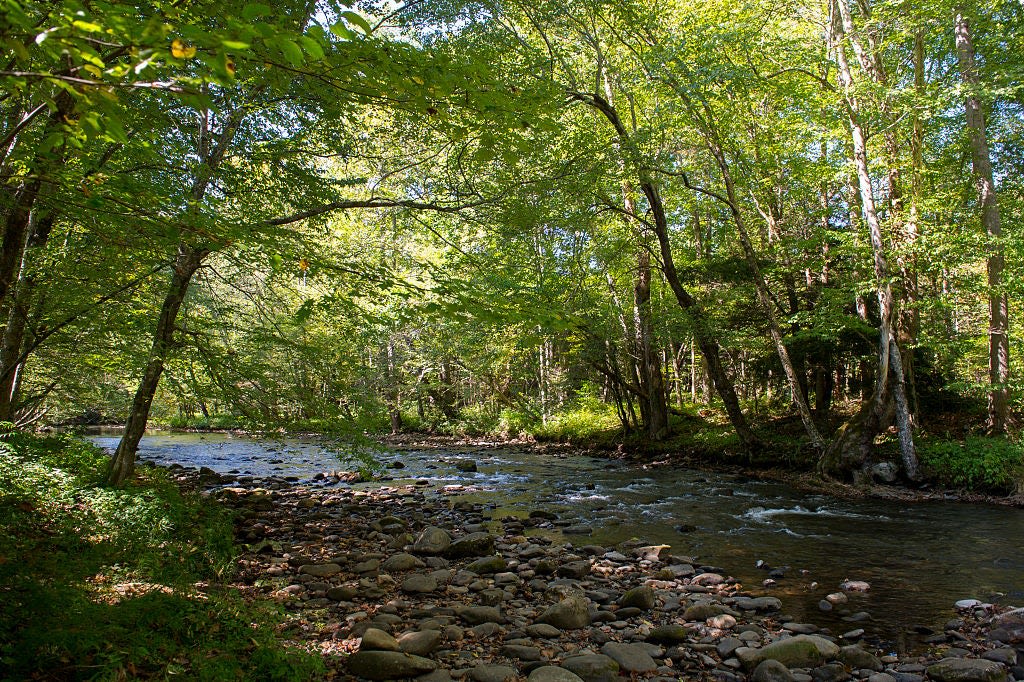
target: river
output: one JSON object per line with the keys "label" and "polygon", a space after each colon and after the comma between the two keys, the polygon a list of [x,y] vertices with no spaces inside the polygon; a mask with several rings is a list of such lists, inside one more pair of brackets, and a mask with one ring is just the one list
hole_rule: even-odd
{"label": "river", "polygon": [[[399,460],[405,469],[385,469],[384,481],[357,485],[396,485],[424,479],[447,500],[466,499],[488,505],[490,517],[524,516],[538,508],[558,514],[559,523],[591,526],[592,536],[565,535],[567,543],[612,545],[634,537],[671,545],[674,553],[698,557],[701,565],[718,567],[741,580],[749,591],[781,597],[791,618],[829,627],[837,634],[860,627],[901,651],[919,643],[922,626],[938,630],[954,616],[953,602],[966,598],[1020,605],[1024,602],[1024,509],[948,502],[907,503],[873,500],[848,500],[800,492],[780,483],[758,481],[734,475],[661,467],[653,468],[581,456],[559,456],[506,448],[460,448],[449,450],[405,450],[379,456],[383,465]],[[332,449],[311,439],[260,440],[229,434],[170,434],[147,435],[142,442],[139,458],[165,465],[176,463],[246,477],[286,477],[310,485],[340,485],[311,479],[317,473],[353,467],[340,462]],[[817,603],[846,579],[867,581],[871,587],[865,594],[852,593],[850,603],[828,614],[820,611]],[[103,434],[92,438],[97,444],[113,450],[118,436]],[[478,472],[460,472],[455,465],[464,458],[476,461]],[[764,586],[770,568],[784,570],[774,585]],[[561,529],[553,527],[529,530],[562,539]],[[871,615],[865,622],[848,619],[861,611]]]}

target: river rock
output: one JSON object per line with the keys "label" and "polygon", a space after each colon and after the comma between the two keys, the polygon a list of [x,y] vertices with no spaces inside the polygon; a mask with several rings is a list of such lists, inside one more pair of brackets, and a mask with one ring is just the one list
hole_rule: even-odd
{"label": "river rock", "polygon": [[946,658],[927,667],[927,673],[930,678],[939,682],[1003,682],[1006,678],[1006,669],[998,663],[992,661],[977,659],[953,658]]}
{"label": "river rock", "polygon": [[391,556],[381,564],[381,568],[389,572],[400,572],[417,568],[421,568],[425,566],[424,562],[409,553],[402,552]]}
{"label": "river rock", "polygon": [[501,655],[510,658],[528,662],[540,661],[542,657],[540,648],[533,646],[517,644],[505,644],[501,650]]}
{"label": "river rock", "polygon": [[552,625],[544,623],[540,623],[531,625],[526,628],[526,634],[531,637],[544,638],[558,638],[561,634],[561,630],[558,628]]}
{"label": "river rock", "polygon": [[847,591],[866,592],[870,589],[870,584],[864,581],[850,580],[845,580],[840,585],[840,589]]}
{"label": "river rock", "polygon": [[392,680],[418,676],[432,671],[437,668],[437,664],[429,659],[400,652],[386,651],[357,651],[346,659],[348,669],[352,674],[372,680]]}
{"label": "river rock", "polygon": [[793,675],[785,665],[773,659],[768,659],[761,662],[754,670],[750,678],[751,682],[794,682],[795,679]]}
{"label": "river rock", "polygon": [[775,597],[758,597],[754,598],[746,597],[738,597],[734,599],[733,604],[738,608],[745,611],[772,611],[779,610],[783,607],[781,600]]}
{"label": "river rock", "polygon": [[302,565],[299,569],[298,573],[319,577],[328,577],[341,572],[341,566],[335,563],[325,563],[321,564],[308,564]]}
{"label": "river rock", "polygon": [[735,617],[739,615],[737,612],[723,605],[715,603],[701,603],[692,605],[685,610],[682,617],[686,621],[698,621],[703,622],[712,617],[723,614],[727,614]]}
{"label": "river rock", "polygon": [[673,624],[667,624],[655,627],[647,637],[647,641],[659,644],[673,645],[685,642],[694,631],[681,625]]}
{"label": "river rock", "polygon": [[1007,666],[1015,666],[1019,658],[1016,649],[1008,647],[1000,648],[988,651],[982,654],[983,659],[1001,663]]}
{"label": "river rock", "polygon": [[609,642],[602,646],[601,653],[611,658],[618,664],[620,669],[629,673],[643,673],[657,670],[657,664],[647,651],[644,644]]}
{"label": "river rock", "polygon": [[760,649],[741,647],[734,653],[746,669],[753,669],[763,661],[770,659],[778,661],[789,668],[800,667],[815,667],[837,656],[839,652],[839,646],[825,639],[814,635],[799,635],[779,640]]}
{"label": "river rock", "polygon": [[504,571],[508,568],[507,563],[503,557],[496,555],[491,556],[482,557],[472,562],[464,569],[480,575],[492,574]]}
{"label": "river rock", "polygon": [[811,671],[811,675],[813,682],[844,682],[852,677],[842,663],[830,663],[815,668]]}
{"label": "river rock", "polygon": [[495,537],[489,533],[485,532],[474,532],[453,541],[443,552],[446,557],[455,558],[481,557],[493,553],[495,542]]}
{"label": "river rock", "polygon": [[421,630],[423,631],[405,633],[397,638],[397,642],[401,651],[410,654],[420,656],[427,656],[437,649],[441,641],[442,633],[437,630]]}
{"label": "river rock", "polygon": [[991,621],[989,635],[992,640],[1008,644],[1024,644],[1024,608],[1009,611],[996,617]]}
{"label": "river rock", "polygon": [[514,682],[517,676],[516,670],[511,667],[502,665],[484,664],[475,667],[470,670],[469,675],[475,682]]}
{"label": "river rock", "polygon": [[451,537],[448,532],[440,528],[434,526],[430,526],[423,530],[411,547],[411,551],[419,554],[438,555],[445,551],[451,544]]}
{"label": "river rock", "polygon": [[557,576],[579,580],[590,574],[591,570],[591,565],[589,561],[577,561],[569,562],[558,567],[555,572]]}
{"label": "river rock", "polygon": [[504,622],[504,619],[498,609],[492,606],[472,606],[458,610],[458,616],[470,625],[493,624]]}
{"label": "river rock", "polygon": [[435,592],[438,588],[438,581],[431,575],[414,574],[406,578],[401,584],[400,588],[402,592],[413,594]]}
{"label": "river rock", "polygon": [[587,600],[583,596],[571,595],[546,609],[537,620],[540,623],[545,623],[563,630],[579,629],[587,627],[591,624],[591,616]]}
{"label": "river rock", "polygon": [[563,534],[570,535],[591,535],[593,531],[592,527],[580,524],[581,525],[574,525],[566,527],[562,529]]}
{"label": "river rock", "polygon": [[617,682],[619,675],[619,664],[613,659],[603,654],[587,654],[568,657],[561,663],[562,667],[571,672],[586,682]]}
{"label": "river rock", "polygon": [[855,669],[865,669],[879,672],[883,670],[884,666],[878,658],[869,652],[858,646],[854,645],[850,645],[841,648],[837,657],[838,660],[849,667]]}
{"label": "river rock", "polygon": [[464,458],[455,460],[454,465],[457,471],[468,473],[473,473],[478,471],[478,467],[476,461]]}
{"label": "river rock", "polygon": [[400,645],[398,641],[385,631],[371,627],[366,630],[363,634],[359,649],[369,651],[400,651]]}
{"label": "river rock", "polygon": [[654,608],[655,604],[655,597],[653,589],[648,586],[641,586],[626,591],[618,600],[618,604],[622,607],[634,607],[645,611]]}
{"label": "river rock", "polygon": [[529,675],[528,682],[583,682],[582,678],[570,671],[560,667],[547,665],[534,669]]}
{"label": "river rock", "polygon": [[329,588],[326,593],[327,598],[336,601],[350,601],[360,594],[359,588],[349,585],[343,585]]}

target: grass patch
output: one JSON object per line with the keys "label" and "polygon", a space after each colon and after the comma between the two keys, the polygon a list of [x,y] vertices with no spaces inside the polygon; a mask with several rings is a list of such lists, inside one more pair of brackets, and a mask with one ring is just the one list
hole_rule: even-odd
{"label": "grass patch", "polygon": [[10,432],[0,444],[0,601],[0,666],[10,679],[85,680],[169,678],[207,680],[242,679],[294,680],[314,678],[322,669],[320,658],[283,646],[273,632],[284,616],[268,608],[247,604],[235,591],[206,588],[206,582],[225,578],[233,566],[232,517],[205,498],[183,494],[159,470],[143,468],[138,482],[122,490],[102,485],[108,458],[94,446],[67,436],[43,438]]}

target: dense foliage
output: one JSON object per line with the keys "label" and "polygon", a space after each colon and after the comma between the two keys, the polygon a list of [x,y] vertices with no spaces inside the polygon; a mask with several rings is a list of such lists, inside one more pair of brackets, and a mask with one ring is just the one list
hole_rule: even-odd
{"label": "dense foliage", "polygon": [[[959,415],[957,431],[1005,433],[1020,402],[1019,377],[1009,369],[1024,349],[1022,322],[1022,11],[1019,3],[804,2],[602,3],[439,2],[387,8],[382,3],[96,3],[3,1],[0,37],[10,57],[0,76],[2,218],[0,418],[17,422],[128,421],[111,480],[130,476],[138,435],[151,418],[174,424],[487,431],[548,437],[594,435],[596,426],[655,443],[680,432],[753,453],[778,439],[762,424],[799,416],[801,427],[789,430],[803,465],[842,475],[890,452],[875,450],[889,428],[898,428],[905,473],[916,478],[915,437]],[[968,465],[929,444],[926,461],[950,484],[996,483],[985,456],[967,443]]]}
{"label": "dense foliage", "polygon": [[233,563],[233,529],[230,516],[198,496],[183,495],[159,470],[147,470],[132,487],[117,489],[103,486],[108,457],[92,445],[67,437],[40,438],[9,432],[0,444],[0,595],[5,605],[0,618],[0,664],[10,679],[107,679],[184,677],[208,680],[251,678],[288,680],[312,678],[323,665],[317,658],[285,648],[275,635],[275,625],[284,619],[264,605],[249,605],[237,593],[202,586],[229,576]]}

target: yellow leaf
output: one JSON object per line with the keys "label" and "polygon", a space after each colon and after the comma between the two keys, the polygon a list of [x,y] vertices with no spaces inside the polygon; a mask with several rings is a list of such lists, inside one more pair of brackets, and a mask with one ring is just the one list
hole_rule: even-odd
{"label": "yellow leaf", "polygon": [[174,57],[180,59],[189,59],[195,56],[196,52],[196,48],[191,46],[187,46],[179,39],[172,40],[171,52]]}
{"label": "yellow leaf", "polygon": [[417,76],[411,76],[411,80],[416,84],[421,86],[424,85],[425,81],[421,78]]}

